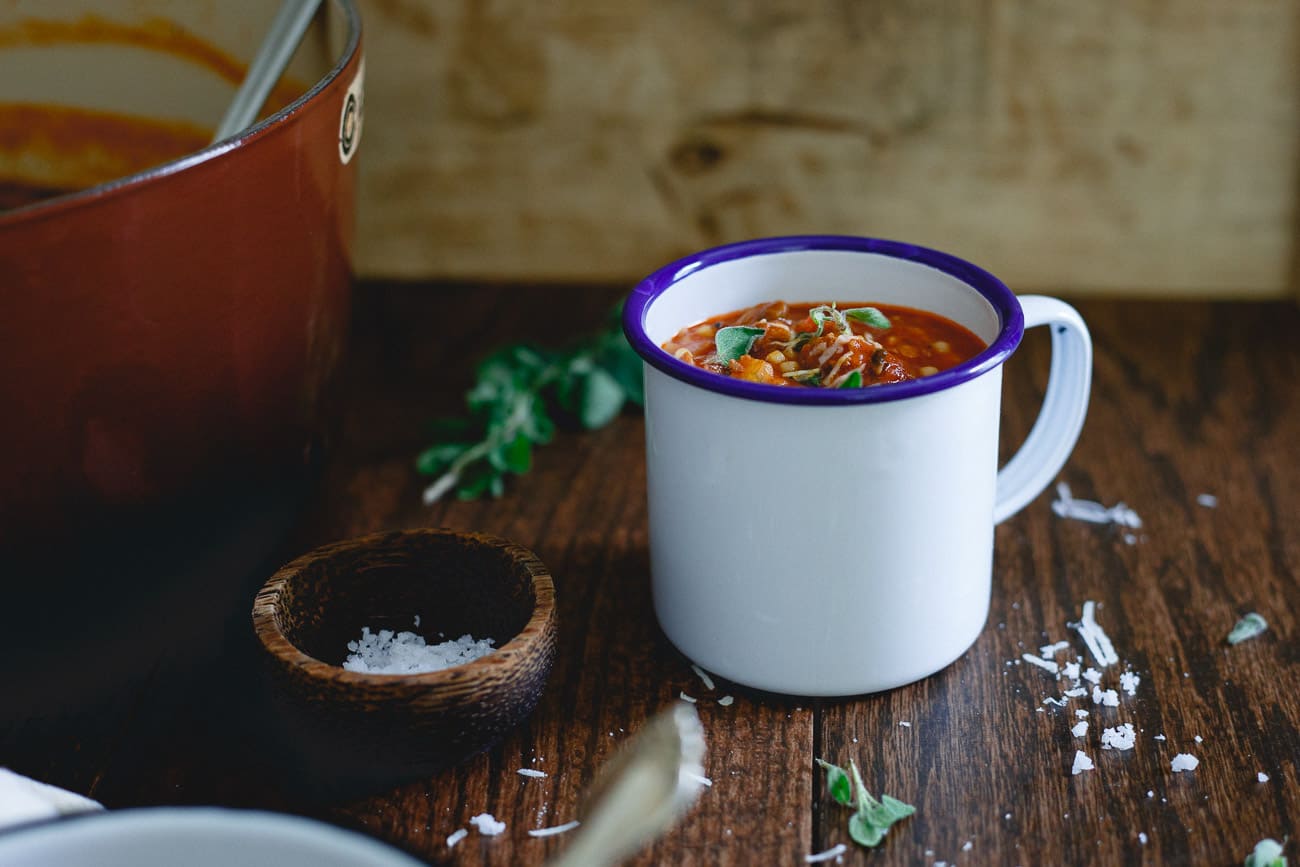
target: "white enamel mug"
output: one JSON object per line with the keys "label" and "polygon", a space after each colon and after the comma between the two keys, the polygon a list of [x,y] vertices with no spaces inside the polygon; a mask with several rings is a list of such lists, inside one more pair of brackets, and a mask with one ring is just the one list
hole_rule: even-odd
{"label": "white enamel mug", "polygon": [[[696,664],[745,686],[793,695],[838,696],[880,691],[919,680],[957,660],[978,637],[989,611],[994,527],[1037,496],[1065,463],[1082,427],[1089,397],[1092,349],[1089,333],[1077,311],[1057,299],[1015,295],[994,276],[952,255],[898,242],[842,236],[801,236],[755,240],[710,249],[665,266],[636,286],[624,306],[624,332],[644,361],[651,572],[655,612],[667,637]],[[961,365],[922,379],[857,389],[785,388],[733,379],[682,363],[661,348],[679,329],[734,310],[775,300],[895,304],[934,312],[965,326],[988,344],[987,349]],[[1025,327],[1050,326],[1053,356],[1043,408],[1022,448],[1000,472],[997,464],[1002,364],[1019,345]]]}

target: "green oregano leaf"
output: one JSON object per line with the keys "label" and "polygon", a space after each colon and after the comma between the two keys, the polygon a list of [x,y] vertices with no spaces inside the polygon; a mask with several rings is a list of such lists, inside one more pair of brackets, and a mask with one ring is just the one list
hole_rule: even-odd
{"label": "green oregano leaf", "polygon": [[837,803],[847,806],[852,804],[852,788],[848,774],[839,766],[817,759],[817,763],[825,770],[827,788],[831,796]]}
{"label": "green oregano leaf", "polygon": [[852,759],[849,763],[849,773],[839,766],[817,759],[817,763],[825,770],[828,789],[836,802],[854,808],[854,813],[848,818],[848,830],[851,838],[857,843],[865,847],[874,847],[880,843],[895,823],[914,814],[914,807],[887,795],[882,795],[880,802],[873,798],[866,788],[857,765]]}
{"label": "green oregano leaf", "polygon": [[626,398],[626,393],[615,378],[603,368],[593,367],[584,378],[581,385],[581,395],[578,412],[580,423],[587,429],[598,429],[609,423],[621,410]]}
{"label": "green oregano leaf", "polygon": [[838,388],[843,389],[859,388],[863,386],[863,379],[860,371],[855,369],[841,382]]}
{"label": "green oregano leaf", "polygon": [[864,323],[874,328],[885,330],[891,328],[891,322],[878,308],[868,306],[860,308],[854,308],[843,311],[844,316]]}
{"label": "green oregano leaf", "polygon": [[764,329],[750,326],[730,326],[718,330],[715,335],[715,345],[719,362],[726,364],[748,354],[757,338],[764,333]]}
{"label": "green oregano leaf", "polygon": [[1262,616],[1255,612],[1250,612],[1241,618],[1236,624],[1227,637],[1228,643],[1234,645],[1255,637],[1266,631],[1268,627],[1267,621]]}

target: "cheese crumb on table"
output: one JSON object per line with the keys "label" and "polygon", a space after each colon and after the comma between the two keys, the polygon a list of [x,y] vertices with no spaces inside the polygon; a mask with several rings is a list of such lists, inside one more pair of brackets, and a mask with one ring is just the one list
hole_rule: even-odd
{"label": "cheese crumb on table", "polygon": [[1136,736],[1132,723],[1126,723],[1114,728],[1105,728],[1101,736],[1102,749],[1129,750],[1134,748]]}
{"label": "cheese crumb on table", "polygon": [[489,813],[482,813],[473,817],[469,820],[470,824],[476,827],[480,834],[487,836],[493,836],[501,834],[506,828],[506,823],[498,820]]}
{"label": "cheese crumb on table", "polygon": [[805,855],[804,858],[805,863],[817,863],[827,861],[837,857],[843,854],[847,851],[847,846],[841,843],[829,849],[819,853]]}

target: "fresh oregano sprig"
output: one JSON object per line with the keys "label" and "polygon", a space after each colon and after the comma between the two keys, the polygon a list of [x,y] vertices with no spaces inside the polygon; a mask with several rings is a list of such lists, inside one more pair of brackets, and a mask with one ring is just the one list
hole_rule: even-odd
{"label": "fresh oregano sprig", "polygon": [[884,794],[879,801],[872,797],[865,787],[856,764],[850,759],[850,772],[818,758],[816,763],[825,770],[827,788],[833,800],[843,805],[856,808],[848,823],[849,834],[854,841],[865,847],[874,847],[880,843],[892,825],[916,812],[914,807]]}
{"label": "fresh oregano sprig", "polygon": [[420,454],[415,464],[420,474],[437,477],[424,491],[424,501],[431,504],[454,490],[460,499],[474,499],[486,494],[501,496],[507,476],[525,474],[531,469],[534,447],[551,442],[555,434],[557,409],[583,429],[598,429],[612,421],[626,404],[641,405],[643,396],[641,360],[625,340],[616,309],[604,328],[584,342],[566,351],[547,350],[524,344],[505,346],[487,357],[477,368],[476,381],[465,396],[469,418],[445,419],[435,424],[435,435],[440,441]]}

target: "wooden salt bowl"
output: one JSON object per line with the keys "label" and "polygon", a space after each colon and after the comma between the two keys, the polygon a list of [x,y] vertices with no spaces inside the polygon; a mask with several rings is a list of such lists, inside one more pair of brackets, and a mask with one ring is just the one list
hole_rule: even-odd
{"label": "wooden salt bowl", "polygon": [[[529,715],[539,700],[554,659],[557,627],[552,578],[533,552],[493,536],[432,529],[380,533],[323,547],[290,562],[267,581],[253,603],[253,625],[268,662],[272,724],[294,782],[330,796],[371,792],[437,772],[490,747]],[[477,639],[493,638],[497,650],[477,660],[440,671],[409,675],[385,675],[347,671],[341,665],[364,626],[420,633],[430,644],[468,634]]]}

